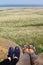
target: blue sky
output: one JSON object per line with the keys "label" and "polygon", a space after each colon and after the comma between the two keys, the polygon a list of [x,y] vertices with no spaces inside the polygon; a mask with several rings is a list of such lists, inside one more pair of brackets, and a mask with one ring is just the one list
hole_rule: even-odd
{"label": "blue sky", "polygon": [[41,5],[42,4],[43,6],[43,0],[0,0],[0,5],[7,4],[40,4]]}

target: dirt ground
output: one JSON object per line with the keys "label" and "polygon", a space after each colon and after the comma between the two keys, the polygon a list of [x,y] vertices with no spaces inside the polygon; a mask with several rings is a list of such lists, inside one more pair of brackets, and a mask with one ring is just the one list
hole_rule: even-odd
{"label": "dirt ground", "polygon": [[[9,49],[9,47],[13,46],[12,47],[19,46],[15,43],[13,41],[7,39],[4,39],[4,38],[0,38],[0,61],[2,61],[3,60],[6,59],[8,54],[7,53],[8,53],[8,49]],[[22,53],[22,50],[21,50],[21,53]],[[20,47],[20,46],[19,47]],[[21,49],[21,48],[20,48]]]}

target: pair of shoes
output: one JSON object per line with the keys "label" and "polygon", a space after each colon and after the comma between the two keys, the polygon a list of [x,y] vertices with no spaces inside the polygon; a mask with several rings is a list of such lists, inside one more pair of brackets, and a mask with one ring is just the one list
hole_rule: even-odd
{"label": "pair of shoes", "polygon": [[[19,59],[20,55],[20,49],[17,45],[15,48],[15,49],[12,47],[9,48],[8,54],[8,58],[11,62],[11,60],[15,58],[18,59]],[[14,58],[13,57],[14,55]]]}
{"label": "pair of shoes", "polygon": [[35,52],[35,48],[33,44],[29,44],[31,45],[24,45],[23,49],[23,53],[27,52],[25,53],[31,53]]}

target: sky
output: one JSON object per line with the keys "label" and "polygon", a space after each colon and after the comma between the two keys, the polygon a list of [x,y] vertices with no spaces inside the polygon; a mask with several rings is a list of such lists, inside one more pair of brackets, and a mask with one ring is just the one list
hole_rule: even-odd
{"label": "sky", "polygon": [[13,5],[18,4],[29,4],[27,5],[34,4],[43,5],[43,0],[0,0],[0,5],[11,4],[15,4]]}

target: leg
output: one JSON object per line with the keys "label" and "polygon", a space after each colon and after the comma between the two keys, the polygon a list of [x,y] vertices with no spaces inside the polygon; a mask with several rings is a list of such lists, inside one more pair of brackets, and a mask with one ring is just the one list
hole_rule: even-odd
{"label": "leg", "polygon": [[9,59],[6,59],[2,61],[1,60],[0,65],[10,65],[10,63]]}
{"label": "leg", "polygon": [[16,65],[31,65],[30,60],[30,58],[29,53],[24,53],[17,63]]}
{"label": "leg", "polygon": [[34,44],[30,44],[29,46],[30,54],[31,65],[33,65],[35,60],[36,60],[38,56],[35,54],[35,50],[36,50],[34,46],[32,45]]}

